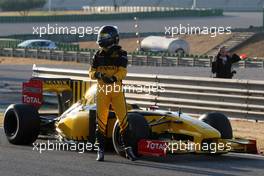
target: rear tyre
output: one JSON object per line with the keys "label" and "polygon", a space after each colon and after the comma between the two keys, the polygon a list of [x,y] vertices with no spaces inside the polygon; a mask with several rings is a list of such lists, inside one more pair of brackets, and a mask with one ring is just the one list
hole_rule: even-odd
{"label": "rear tyre", "polygon": [[37,138],[39,134],[40,128],[40,120],[38,112],[36,108],[30,105],[24,104],[11,104],[7,109],[4,116],[4,131],[9,142],[16,145],[29,145],[36,141]]}
{"label": "rear tyre", "polygon": [[[140,140],[149,138],[150,134],[150,129],[148,124],[144,117],[138,113],[128,113],[128,117],[129,128],[128,126],[131,135],[128,137],[130,137],[131,145],[133,152],[136,156],[140,156],[138,154],[137,148],[138,149],[137,145],[139,141]],[[122,156],[125,157],[125,152],[122,140],[120,133],[120,129],[118,121],[117,120],[114,126],[113,133],[112,137],[113,143],[114,148],[117,153]]]}
{"label": "rear tyre", "polygon": [[228,117],[221,113],[213,112],[212,113],[208,113],[201,116],[200,117],[199,119],[204,122],[208,124],[217,130],[221,133],[221,138],[224,139],[231,139],[233,138],[233,134],[231,125],[229,120]]}

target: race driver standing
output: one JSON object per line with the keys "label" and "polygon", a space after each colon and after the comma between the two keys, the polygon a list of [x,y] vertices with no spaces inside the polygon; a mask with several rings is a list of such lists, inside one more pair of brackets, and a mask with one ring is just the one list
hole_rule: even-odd
{"label": "race driver standing", "polygon": [[91,67],[89,71],[89,75],[91,79],[97,79],[97,94],[96,98],[97,108],[97,122],[96,137],[99,144],[99,148],[97,154],[97,161],[104,161],[104,139],[106,135],[106,127],[107,125],[110,106],[115,113],[119,123],[120,129],[120,133],[123,141],[126,154],[127,158],[133,161],[136,160],[136,156],[135,156],[129,143],[130,133],[128,127],[127,114],[127,110],[126,103],[122,86],[122,80],[126,77],[127,71],[127,51],[122,50],[121,46],[118,45],[119,41],[119,34],[117,28],[113,26],[104,26],[99,29],[97,40],[97,43],[100,47],[93,59]]}

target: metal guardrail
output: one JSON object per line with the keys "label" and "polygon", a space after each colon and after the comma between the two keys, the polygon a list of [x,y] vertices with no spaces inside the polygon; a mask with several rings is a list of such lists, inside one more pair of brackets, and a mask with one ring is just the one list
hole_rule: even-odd
{"label": "metal guardrail", "polygon": [[[215,111],[221,112],[233,118],[241,118],[259,120],[264,120],[264,81],[244,80],[233,79],[235,80],[194,77],[160,75],[142,74],[134,74],[130,73],[124,81],[124,84],[126,88],[126,98],[129,103],[135,103],[142,107],[148,107],[152,105],[156,105],[163,109],[167,109],[177,111],[180,107],[183,112],[193,115],[198,116],[204,113]],[[88,77],[88,70],[77,70],[50,68],[39,67],[33,66],[33,76],[37,77],[54,78],[69,78],[75,80],[91,81]]]}
{"label": "metal guardrail", "polygon": [[[94,53],[93,51],[71,51],[49,50],[33,49],[11,48],[2,48],[0,51],[0,56],[17,57],[44,59],[60,61],[68,61],[84,63],[90,64],[92,60]],[[213,59],[212,57],[206,58],[196,57],[190,58],[192,57],[184,57],[160,56],[138,55],[128,55],[128,61],[129,65],[144,66],[168,66],[166,67],[174,66],[178,66],[201,67],[211,67]],[[245,60],[241,61],[237,64],[234,65],[234,67],[246,68],[249,67],[260,68],[264,69],[264,59],[256,59],[254,60]]]}

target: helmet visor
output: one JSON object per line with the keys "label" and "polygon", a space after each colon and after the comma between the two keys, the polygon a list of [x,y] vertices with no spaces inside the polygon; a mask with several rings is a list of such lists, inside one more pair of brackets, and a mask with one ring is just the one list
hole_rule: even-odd
{"label": "helmet visor", "polygon": [[101,33],[98,35],[97,42],[100,43],[106,41],[111,40],[111,35],[108,33]]}

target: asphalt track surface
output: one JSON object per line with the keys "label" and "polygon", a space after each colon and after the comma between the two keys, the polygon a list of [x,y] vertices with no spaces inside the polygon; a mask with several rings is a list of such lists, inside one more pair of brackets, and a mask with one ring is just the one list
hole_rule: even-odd
{"label": "asphalt track surface", "polygon": [[244,176],[252,175],[256,176],[259,175],[264,176],[264,157],[256,155],[240,154],[231,153],[226,155],[220,156],[193,155],[189,154],[183,155],[178,155],[171,157],[163,158],[143,157],[136,161],[132,162],[121,157],[116,154],[111,150],[106,153],[105,162],[100,162],[95,161],[96,153],[92,152],[88,152],[81,154],[70,151],[46,151],[40,154],[38,151],[34,150],[32,146],[17,146],[9,144],[4,135],[3,129],[0,127],[0,175],[5,176],[37,176],[35,175],[46,176],[52,175],[57,176],[70,176],[74,175],[83,176],[96,175],[100,176],[104,175],[109,176],[123,175],[122,176],[138,175],[151,176],[172,176],[207,175],[232,176],[237,175]]}

